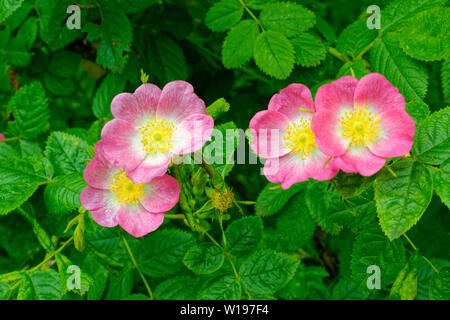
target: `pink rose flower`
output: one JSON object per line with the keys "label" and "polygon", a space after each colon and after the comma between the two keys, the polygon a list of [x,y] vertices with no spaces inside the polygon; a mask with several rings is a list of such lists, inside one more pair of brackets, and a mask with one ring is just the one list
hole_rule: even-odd
{"label": "pink rose flower", "polygon": [[5,137],[1,132],[0,135],[0,142],[4,143],[6,142],[2,141],[3,139],[4,141]]}
{"label": "pink rose flower", "polygon": [[333,161],[327,162],[330,157],[326,155],[317,147],[314,134],[311,128],[311,119],[315,109],[310,90],[302,84],[292,84],[272,97],[269,103],[268,110],[257,112],[250,122],[251,133],[255,136],[250,145],[260,157],[267,158],[264,168],[264,174],[270,182],[281,183],[282,188],[286,189],[299,182],[312,178],[318,180],[327,180],[333,178],[337,171]]}
{"label": "pink rose flower", "polygon": [[105,157],[116,166],[126,171],[128,177],[136,184],[147,182],[155,177],[163,175],[167,170],[173,155],[182,155],[200,150],[207,141],[211,140],[211,135],[214,125],[214,121],[206,112],[205,103],[193,91],[193,87],[185,81],[174,81],[169,83],[161,90],[153,84],[142,84],[133,94],[127,93],[121,93],[114,98],[111,104],[111,110],[115,118],[106,124],[102,131],[103,148]]}
{"label": "pink rose flower", "polygon": [[91,211],[93,219],[103,227],[112,227],[119,225],[130,234],[136,237],[141,237],[155,230],[162,224],[165,212],[171,209],[179,201],[180,185],[174,178],[166,174],[155,178],[148,183],[134,184],[126,175],[124,171],[108,161],[104,156],[103,141],[96,143],[96,155],[87,166],[84,172],[84,177],[88,185],[82,192],[80,198],[82,206],[87,210]]}
{"label": "pink rose flower", "polygon": [[409,152],[412,146],[415,127],[413,120],[405,110],[405,99],[393,85],[381,74],[371,73],[358,80],[350,76],[346,76],[319,88],[315,97],[316,112],[312,119],[312,129],[315,134],[318,147],[326,154],[334,158],[338,167],[345,172],[358,172],[364,176],[369,176],[379,171],[385,164],[386,158],[403,156]]}

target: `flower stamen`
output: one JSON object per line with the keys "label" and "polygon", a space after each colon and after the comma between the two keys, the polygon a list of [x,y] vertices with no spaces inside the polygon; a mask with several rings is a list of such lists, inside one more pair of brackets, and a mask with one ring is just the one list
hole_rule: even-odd
{"label": "flower stamen", "polygon": [[137,204],[139,199],[144,193],[143,184],[134,184],[126,175],[125,171],[121,170],[113,176],[112,180],[108,188],[114,195],[116,201],[127,204],[132,203]]}
{"label": "flower stamen", "polygon": [[313,150],[315,146],[315,136],[311,128],[311,119],[305,119],[301,118],[298,122],[293,122],[288,125],[285,129],[286,134],[283,138],[286,142],[286,147],[289,148],[295,153],[303,160],[307,158]]}
{"label": "flower stamen", "polygon": [[150,117],[145,125],[137,129],[141,132],[141,141],[143,145],[143,150],[150,154],[154,154],[158,152],[163,153],[167,153],[173,146],[172,141],[173,143],[174,135],[176,129],[173,123],[157,116],[155,117]]}
{"label": "flower stamen", "polygon": [[341,117],[341,122],[342,136],[346,137],[351,139],[351,144],[354,146],[367,146],[374,142],[379,136],[380,130],[379,124],[382,120],[378,118],[378,114],[372,114],[372,112],[368,111],[368,108],[365,104],[361,107],[356,104],[355,103],[354,110],[345,111],[345,115]]}

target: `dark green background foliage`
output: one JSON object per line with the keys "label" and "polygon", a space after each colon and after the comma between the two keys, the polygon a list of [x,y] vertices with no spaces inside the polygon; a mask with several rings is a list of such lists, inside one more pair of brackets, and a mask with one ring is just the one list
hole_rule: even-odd
{"label": "dark green background foliage", "polygon": [[[82,30],[68,30],[66,9],[73,1],[59,0],[0,0],[0,130],[6,137],[6,143],[0,143],[0,299],[401,299],[450,299],[450,243],[449,182],[450,55],[449,8],[444,0],[353,1],[199,0],[80,0]],[[98,226],[80,206],[79,193],[86,186],[82,173],[93,152],[103,126],[111,117],[110,102],[118,92],[132,92],[141,84],[140,69],[149,75],[149,81],[162,87],[171,80],[189,80],[208,106],[223,96],[230,105],[229,111],[219,115],[228,105],[221,99],[209,111],[214,114],[217,129],[247,128],[253,114],[266,108],[271,95],[293,82],[306,84],[314,93],[320,85],[353,73],[358,79],[370,72],[381,72],[406,97],[407,109],[418,125],[410,157],[388,160],[389,166],[370,178],[340,173],[330,182],[304,182],[283,191],[260,174],[260,165],[225,165],[213,167],[219,176],[212,180],[198,165],[185,165],[175,172],[184,192],[179,204],[168,213],[177,218],[183,212],[190,219],[166,219],[159,230],[137,240],[116,228],[109,229]],[[241,208],[235,206],[225,213],[214,211],[209,200],[213,186],[225,183],[234,193]],[[381,10],[381,30],[366,28],[366,7],[376,3]],[[366,285],[368,265],[378,265],[381,270],[381,290],[368,290]],[[66,284],[70,264],[81,267],[81,289],[68,290]],[[143,277],[150,284],[152,295],[144,284]],[[222,156],[233,159],[232,151]],[[239,141],[249,147],[244,136]]]}

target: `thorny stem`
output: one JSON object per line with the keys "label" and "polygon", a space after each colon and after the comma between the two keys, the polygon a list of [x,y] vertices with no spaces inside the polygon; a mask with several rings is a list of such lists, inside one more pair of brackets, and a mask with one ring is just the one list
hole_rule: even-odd
{"label": "thorny stem", "polygon": [[[433,265],[431,261],[424,256],[421,257],[431,266],[431,268],[437,273],[439,273],[439,270]],[[416,246],[414,244],[406,234],[402,234],[409,243],[416,252],[418,250]]]}
{"label": "thorny stem", "polygon": [[239,0],[239,1],[242,6],[249,14],[252,18],[258,25],[263,32],[265,31],[260,21],[253,13],[248,7],[244,0]]}
{"label": "thorny stem", "polygon": [[137,263],[129,245],[126,239],[121,231],[119,231],[120,236],[122,239],[130,257],[134,266],[134,267],[138,272],[146,288],[149,295],[150,300],[153,300],[153,294],[151,289],[145,277],[141,271]]}
{"label": "thorny stem", "polygon": [[[204,227],[199,224],[196,224],[195,227],[209,238],[213,244],[219,248],[225,256],[229,262],[233,270],[235,276],[237,280],[241,283],[242,283],[242,281],[229,253],[212,237]],[[245,287],[246,286],[243,286],[245,291],[251,301],[252,298],[250,294]]]}

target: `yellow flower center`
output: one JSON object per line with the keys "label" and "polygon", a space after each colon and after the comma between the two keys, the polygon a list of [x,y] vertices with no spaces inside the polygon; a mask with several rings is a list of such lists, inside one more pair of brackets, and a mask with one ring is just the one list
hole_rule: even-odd
{"label": "yellow flower center", "polygon": [[367,106],[363,105],[364,106],[360,107],[355,103],[354,110],[346,111],[344,116],[341,117],[341,121],[342,135],[351,139],[351,144],[354,146],[367,146],[376,140],[380,131],[378,124],[382,121],[378,118],[378,114],[372,114],[372,112],[369,112]]}
{"label": "yellow flower center", "polygon": [[138,204],[138,200],[144,193],[143,184],[134,184],[126,175],[125,171],[121,169],[121,171],[115,174],[112,179],[111,183],[108,187],[113,194],[114,194],[115,198],[118,202],[127,204],[132,203]]}
{"label": "yellow flower center", "polygon": [[166,153],[173,147],[172,143],[174,138],[174,133],[176,129],[173,123],[166,120],[158,116],[156,117],[150,117],[145,125],[139,128],[141,135],[141,141],[143,145],[143,150],[150,154],[154,154],[158,152],[162,153]]}
{"label": "yellow flower center", "polygon": [[295,123],[290,123],[285,129],[286,134],[283,138],[286,142],[286,146],[292,150],[291,152],[295,152],[302,159],[306,159],[311,153],[315,146],[315,137],[312,131],[311,126],[311,120],[301,118],[299,122]]}

